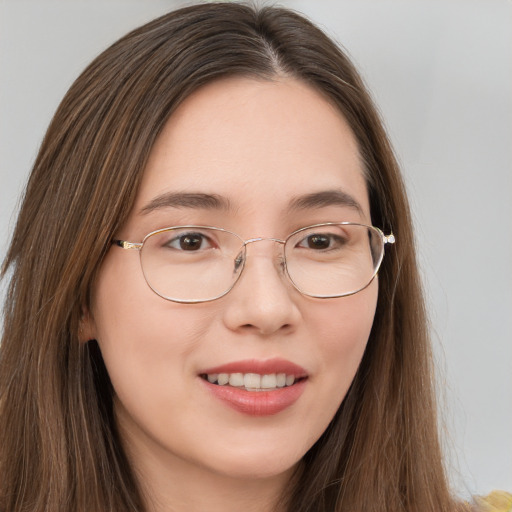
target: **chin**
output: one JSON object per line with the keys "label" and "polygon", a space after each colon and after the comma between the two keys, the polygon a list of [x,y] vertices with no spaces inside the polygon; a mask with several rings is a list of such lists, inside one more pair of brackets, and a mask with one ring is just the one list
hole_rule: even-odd
{"label": "chin", "polygon": [[283,450],[283,445],[278,446],[274,443],[269,443],[262,446],[261,442],[257,442],[243,448],[234,446],[217,454],[210,467],[214,466],[216,474],[222,474],[229,477],[239,479],[260,479],[274,478],[280,475],[284,476],[288,479],[299,464],[304,454],[302,450],[299,453],[291,443],[288,450]]}
{"label": "chin", "polygon": [[234,462],[230,462],[228,468],[224,467],[216,473],[232,478],[240,480],[259,480],[274,479],[280,476],[288,480],[300,463],[300,459],[291,461],[286,460],[272,461],[271,462],[268,457],[263,460],[249,460]]}

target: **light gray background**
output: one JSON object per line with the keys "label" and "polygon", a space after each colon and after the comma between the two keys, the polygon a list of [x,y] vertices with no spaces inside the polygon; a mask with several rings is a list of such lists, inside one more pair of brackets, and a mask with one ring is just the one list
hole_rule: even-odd
{"label": "light gray background", "polygon": [[[306,13],[346,48],[362,72],[380,108],[402,164],[414,212],[423,275],[430,308],[447,429],[447,445],[454,486],[461,494],[485,493],[496,487],[512,491],[512,149],[512,2],[505,0],[319,0],[284,0],[281,4]],[[183,3],[169,0],[80,1],[0,0],[0,259],[4,256],[19,196],[49,120],[70,83],[95,55],[130,29]]]}

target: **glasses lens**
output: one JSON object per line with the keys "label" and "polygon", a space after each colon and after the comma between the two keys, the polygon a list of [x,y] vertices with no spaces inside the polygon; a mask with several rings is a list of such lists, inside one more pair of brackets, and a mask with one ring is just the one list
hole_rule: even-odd
{"label": "glasses lens", "polygon": [[219,229],[197,227],[193,226],[168,229],[153,233],[145,239],[141,253],[142,270],[149,286],[159,295],[167,299],[182,302],[198,302],[210,300],[220,297],[230,290],[238,278],[242,270],[245,257],[242,240],[235,234]]}
{"label": "glasses lens", "polygon": [[309,227],[294,234],[286,241],[285,252],[288,275],[297,288],[304,294],[317,297],[335,297],[352,294],[366,287],[374,277],[382,260],[384,249],[383,239],[379,231],[374,228],[356,224],[345,224],[341,223]]}

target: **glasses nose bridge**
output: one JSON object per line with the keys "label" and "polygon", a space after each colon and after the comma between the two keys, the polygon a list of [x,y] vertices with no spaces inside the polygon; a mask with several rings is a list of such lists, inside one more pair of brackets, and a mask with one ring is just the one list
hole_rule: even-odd
{"label": "glasses nose bridge", "polygon": [[283,262],[285,257],[284,252],[284,247],[287,241],[281,239],[269,237],[255,237],[244,241],[243,245],[242,250],[245,255],[244,259],[248,258],[247,257],[247,246],[255,243],[265,241],[279,244],[282,248],[282,254]]}
{"label": "glasses nose bridge", "polygon": [[255,237],[257,238],[252,238],[244,241],[244,247],[245,247],[250,244],[257,242],[264,241],[269,241],[273,242],[278,243],[284,246],[286,242],[285,240],[277,239],[278,238],[264,237]]}
{"label": "glasses nose bridge", "polygon": [[247,251],[247,246],[253,244],[257,242],[261,242],[265,241],[279,244],[282,248],[283,256],[284,258],[284,248],[286,241],[281,239],[270,237],[255,237],[244,241],[243,247],[244,251]]}
{"label": "glasses nose bridge", "polygon": [[268,261],[268,259],[272,260],[271,265],[275,267],[278,273],[282,277],[281,273],[284,271],[286,273],[286,267],[284,247],[285,247],[286,241],[281,239],[269,237],[255,237],[244,241],[239,257],[241,257],[243,261],[243,267],[240,275],[247,272],[247,261],[248,257],[247,246],[255,243],[265,241],[280,245],[282,254],[278,254],[278,250],[274,246],[272,252],[272,256],[268,254],[259,254],[249,256],[250,261],[261,259]]}

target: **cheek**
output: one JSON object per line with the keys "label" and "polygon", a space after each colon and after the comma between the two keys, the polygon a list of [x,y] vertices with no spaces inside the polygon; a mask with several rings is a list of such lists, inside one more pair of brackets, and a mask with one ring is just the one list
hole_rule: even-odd
{"label": "cheek", "polygon": [[138,392],[149,392],[160,385],[174,386],[178,376],[172,366],[181,370],[187,359],[187,354],[191,353],[199,342],[206,327],[211,322],[207,314],[190,307],[165,301],[152,292],[144,280],[137,255],[118,251],[122,254],[109,254],[103,265],[95,287],[92,308],[94,323],[95,337],[98,341],[109,375],[118,395],[130,394],[130,387],[137,387]]}
{"label": "cheek", "polygon": [[316,317],[312,321],[323,346],[329,350],[341,350],[345,347],[349,348],[355,344],[366,344],[373,322],[376,308],[378,292],[378,283],[375,279],[367,288],[355,295],[334,299],[329,303],[324,305],[320,304],[317,310],[311,313]]}
{"label": "cheek", "polygon": [[315,317],[310,322],[315,328],[311,335],[316,341],[320,358],[319,363],[319,374],[324,380],[327,391],[332,393],[333,401],[337,408],[343,399],[354,377],[364,353],[373,323],[377,300],[378,290],[378,284],[376,279],[369,287],[355,295],[334,300],[327,304],[320,304],[317,310],[311,309],[309,314]]}

